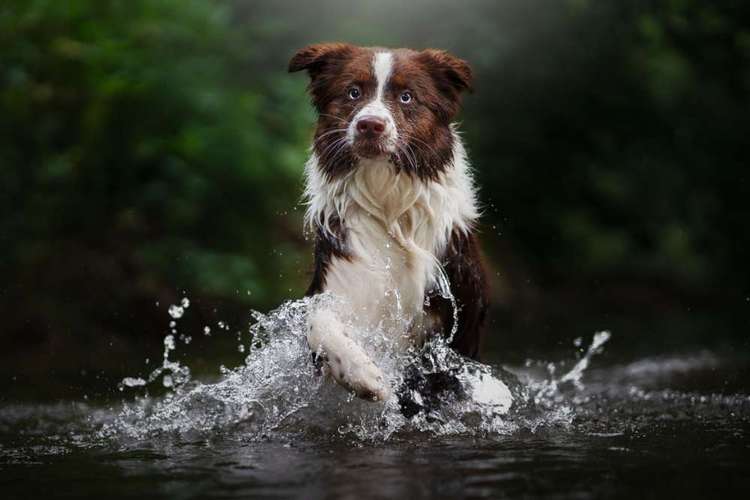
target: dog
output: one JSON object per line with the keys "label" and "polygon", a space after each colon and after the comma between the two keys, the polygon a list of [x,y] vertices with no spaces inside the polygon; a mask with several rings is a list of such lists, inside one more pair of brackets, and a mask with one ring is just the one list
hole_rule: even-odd
{"label": "dog", "polygon": [[308,89],[318,117],[310,158],[305,167],[306,226],[315,237],[314,270],[307,296],[326,293],[345,299],[346,306],[319,308],[309,313],[307,340],[317,362],[339,384],[362,398],[375,401],[388,400],[392,390],[380,369],[351,334],[353,329],[377,329],[388,333],[396,349],[406,350],[422,344],[433,335],[446,336],[455,352],[477,360],[488,303],[487,279],[476,234],[479,213],[476,189],[468,159],[454,120],[461,107],[462,94],[472,90],[472,71],[467,62],[439,49],[420,50],[361,47],[344,43],[321,43],[302,48],[290,59],[289,72],[307,71],[310,78]]}

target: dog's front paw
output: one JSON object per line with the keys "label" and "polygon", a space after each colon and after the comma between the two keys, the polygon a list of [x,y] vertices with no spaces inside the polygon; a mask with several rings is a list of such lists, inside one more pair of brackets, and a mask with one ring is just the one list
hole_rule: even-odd
{"label": "dog's front paw", "polygon": [[323,364],[324,369],[335,381],[361,398],[373,401],[384,401],[390,397],[390,388],[382,372],[374,363],[361,347],[344,333],[339,322],[334,318],[330,312],[319,312],[309,326],[308,342],[317,360]]}
{"label": "dog's front paw", "polygon": [[344,355],[329,354],[327,361],[331,376],[341,385],[354,392],[358,397],[373,401],[384,401],[390,397],[390,390],[382,372],[362,350],[352,342],[353,346],[348,346]]}

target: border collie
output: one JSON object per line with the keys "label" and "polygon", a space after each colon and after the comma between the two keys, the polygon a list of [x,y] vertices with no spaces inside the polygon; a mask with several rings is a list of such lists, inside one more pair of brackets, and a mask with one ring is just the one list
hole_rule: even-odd
{"label": "border collie", "polygon": [[[363,398],[376,401],[390,398],[390,387],[383,374],[350,333],[358,328],[387,332],[397,350],[419,345],[432,335],[445,335],[456,352],[476,360],[487,306],[487,283],[474,228],[479,215],[475,188],[466,154],[453,120],[459,111],[462,93],[471,89],[472,73],[468,63],[442,50],[366,48],[343,43],[323,43],[302,48],[290,61],[289,72],[306,70],[310,77],[309,89],[318,118],[311,155],[306,165],[306,225],[315,236],[315,270],[307,296],[326,292],[344,299],[347,306],[316,309],[309,314],[307,339],[318,365],[338,383]],[[457,305],[458,316],[444,291],[447,282]]]}

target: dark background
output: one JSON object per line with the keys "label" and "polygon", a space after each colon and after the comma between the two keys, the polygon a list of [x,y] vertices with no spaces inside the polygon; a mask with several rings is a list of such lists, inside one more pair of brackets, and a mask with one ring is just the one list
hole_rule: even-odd
{"label": "dark background", "polygon": [[[251,309],[267,310],[302,294],[309,278],[311,243],[302,235],[301,176],[315,118],[304,92],[307,78],[285,73],[293,51],[312,42],[339,40],[368,45],[446,48],[472,63],[476,76],[476,94],[467,97],[461,125],[477,174],[484,211],[481,240],[493,269],[494,305],[486,358],[511,363],[569,354],[572,339],[604,328],[614,331],[609,355],[621,358],[708,349],[741,354],[750,352],[750,233],[748,132],[750,128],[750,5],[741,1],[619,1],[567,0],[319,2],[174,0],[5,0],[0,6],[0,387],[5,397],[66,397],[107,394],[122,376],[148,372],[143,358],[160,359],[163,335],[168,331],[167,307],[187,295],[193,304],[178,328],[194,340],[178,350],[198,372],[216,373],[219,362],[238,365],[237,334],[246,335]],[[201,335],[204,324],[215,329],[211,338]],[[230,326],[221,334],[215,326],[220,319]]]}

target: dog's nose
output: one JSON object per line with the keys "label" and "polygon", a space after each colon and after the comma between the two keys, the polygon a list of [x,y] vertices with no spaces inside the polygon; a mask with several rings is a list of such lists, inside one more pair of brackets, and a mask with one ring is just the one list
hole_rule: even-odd
{"label": "dog's nose", "polygon": [[357,121],[356,128],[358,134],[371,138],[377,138],[384,132],[386,124],[384,120],[376,116],[368,115],[362,117]]}

